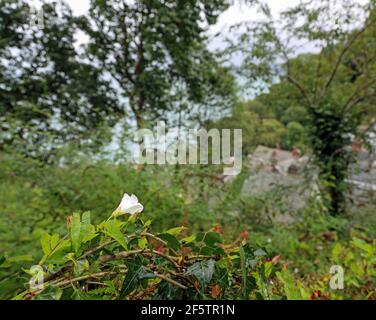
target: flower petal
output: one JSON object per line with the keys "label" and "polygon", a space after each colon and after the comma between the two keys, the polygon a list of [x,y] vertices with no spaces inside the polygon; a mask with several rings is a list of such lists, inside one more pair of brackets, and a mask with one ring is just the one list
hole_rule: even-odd
{"label": "flower petal", "polygon": [[139,202],[137,197],[136,196],[132,194],[132,196],[130,198],[130,203],[133,204],[137,204]]}
{"label": "flower petal", "polygon": [[131,214],[131,215],[142,212],[143,210],[143,205],[140,204],[140,203],[136,203],[138,204],[133,205],[128,208],[127,209],[127,213]]}
{"label": "flower petal", "polygon": [[127,208],[128,208],[131,200],[130,201],[131,197],[126,193],[125,193],[118,208],[121,212],[126,212]]}

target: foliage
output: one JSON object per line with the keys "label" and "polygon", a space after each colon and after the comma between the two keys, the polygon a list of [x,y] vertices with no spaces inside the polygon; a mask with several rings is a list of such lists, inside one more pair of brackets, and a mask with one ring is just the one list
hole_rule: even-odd
{"label": "foliage", "polygon": [[[265,0],[247,1],[259,8],[259,19],[230,30],[231,46],[225,51],[244,61],[236,66],[229,65],[225,54],[209,49],[208,29],[230,5],[230,1],[92,0],[88,16],[75,17],[64,1],[42,1],[44,27],[40,28],[33,24],[30,5],[24,0],[0,0],[0,299],[122,299],[288,299],[376,299],[376,223],[374,198],[363,206],[344,207],[347,171],[353,160],[349,146],[353,138],[364,135],[363,125],[370,127],[375,119],[375,1],[321,0],[304,0],[283,12],[275,20]],[[223,166],[205,165],[135,165],[126,161],[130,146],[129,128],[151,127],[156,119],[166,120],[169,126],[243,129],[243,171],[236,177],[223,176]],[[305,181],[302,187],[278,187],[258,197],[247,195],[243,184],[250,175],[246,157],[260,144],[291,149],[298,147],[305,153],[314,155],[316,165],[320,170],[321,188],[308,196],[313,180]],[[240,71],[239,82],[252,90],[253,99],[248,101],[238,98],[232,71]],[[344,271],[344,289],[335,290],[329,286],[336,270]],[[88,42],[79,47],[76,40],[77,31],[88,35]],[[113,212],[114,208],[125,192],[137,195],[139,200],[129,197]],[[298,210],[285,205],[291,198],[303,203]],[[277,180],[278,173],[265,171]]]}
{"label": "foliage", "polygon": [[32,24],[31,6],[22,0],[13,1],[0,0],[0,117],[1,121],[0,140],[0,150],[9,144],[28,155],[41,158],[47,161],[61,145],[69,141],[75,141],[95,147],[109,140],[103,129],[100,137],[92,134],[93,130],[107,128],[121,111],[115,102],[113,92],[95,69],[80,59],[74,41],[76,26],[75,20],[69,7],[62,2],[61,7],[55,3],[43,4],[43,28]]}
{"label": "foliage", "polygon": [[[216,1],[204,4],[200,1],[192,1],[184,5],[175,1],[138,1],[132,4],[127,1],[91,1],[90,17],[75,17],[70,7],[64,1],[42,2],[42,16],[37,25],[32,22],[40,16],[33,16],[32,5],[23,0],[0,0],[0,149],[10,146],[22,150],[25,154],[52,162],[60,148],[71,141],[85,148],[89,147],[96,151],[111,141],[114,125],[128,125],[147,126],[157,118],[170,119],[173,112],[180,112],[179,125],[188,118],[205,122],[208,111],[223,114],[231,109],[234,87],[233,77],[212,52],[207,49],[207,37],[205,33],[208,27],[216,22],[218,15],[229,6],[227,1]],[[76,41],[77,32],[84,32],[88,37],[88,43],[81,47]]]}
{"label": "foliage", "polygon": [[[188,2],[164,1],[139,1],[132,3],[128,1],[99,0],[92,1],[88,17],[79,17],[79,26],[89,37],[89,42],[85,49],[85,55],[98,67],[98,71],[111,77],[113,86],[117,90],[121,107],[132,115],[139,129],[158,118],[169,120],[168,112],[178,112],[183,119],[191,118],[194,105],[200,106],[200,109],[209,107],[219,112],[228,108],[233,90],[233,80],[227,69],[220,65],[218,60],[207,48],[207,38],[205,34],[207,27],[215,23],[220,13],[228,7],[228,2],[224,0],[205,2],[197,0]],[[198,110],[201,121],[205,114],[202,110]],[[184,123],[179,119],[179,126]]]}
{"label": "foliage", "polygon": [[249,101],[242,103],[239,102],[234,105],[232,116],[225,117],[217,121],[212,121],[207,125],[209,129],[213,128],[222,129],[242,129],[243,149],[243,153],[246,155],[252,153],[259,144],[274,148],[278,145],[283,145],[290,149],[289,139],[292,137],[286,137],[286,128],[283,123],[277,120],[270,108],[256,101]]}
{"label": "foliage", "polygon": [[287,149],[298,148],[302,149],[305,145],[306,147],[307,134],[304,127],[299,123],[297,122],[290,122],[286,127],[285,139],[284,140],[284,145]]}
{"label": "foliage", "polygon": [[261,249],[255,249],[247,245],[236,247],[224,245],[220,234],[213,232],[198,233],[194,236],[186,236],[183,228],[174,228],[155,235],[149,232],[151,220],[145,221],[136,216],[131,216],[127,219],[114,219],[105,221],[94,227],[90,222],[90,215],[86,213],[81,217],[76,213],[68,223],[69,236],[61,238],[57,234],[51,235],[45,234],[41,239],[44,255],[39,264],[43,267],[45,283],[42,287],[31,288],[17,295],[16,299],[136,299],[145,298],[164,299],[207,299],[228,298],[238,295],[247,298],[253,293],[267,299],[266,281],[272,277],[275,271],[271,262],[265,262],[266,252]]}
{"label": "foliage", "polygon": [[[283,108],[289,100],[294,101],[293,105],[288,104],[287,107],[301,106],[305,108],[307,114],[306,123],[310,139],[310,145],[321,171],[322,190],[327,194],[327,207],[332,214],[344,213],[344,182],[350,162],[350,155],[345,148],[348,144],[349,133],[355,136],[359,135],[357,127],[374,113],[375,69],[374,49],[375,45],[375,1],[367,1],[361,4],[354,1],[339,1],[333,6],[331,0],[319,0],[315,1],[304,1],[283,11],[278,17],[274,18],[266,1],[254,1],[263,15],[263,19],[244,23],[230,46],[230,53],[241,51],[245,54],[238,71],[248,80],[247,85],[251,88],[271,88],[272,96],[279,100],[278,91],[287,90],[281,94],[282,102],[277,101],[273,107],[278,117],[283,117]],[[305,42],[316,49],[316,53],[305,53]],[[269,99],[267,95],[260,102]],[[336,135],[333,139],[328,133]]]}
{"label": "foliage", "polygon": [[[269,211],[278,209],[241,196],[241,187],[247,175],[246,169],[231,186],[225,188],[210,178],[210,171],[206,171],[207,177],[203,177],[204,168],[186,171],[182,168],[175,177],[170,174],[176,169],[170,168],[163,172],[145,168],[140,171],[125,165],[114,166],[102,161],[95,163],[82,162],[54,168],[35,160],[3,154],[1,160],[0,190],[2,215],[0,221],[1,234],[0,271],[1,299],[16,297],[26,299],[286,299],[373,299],[375,230],[367,226],[370,215],[357,213],[357,219],[329,218],[321,208],[313,203],[303,212],[296,213],[292,222],[281,225]],[[129,190],[139,195],[145,211],[137,216],[106,219],[124,192]],[[345,291],[332,291],[328,285],[331,276],[329,272],[331,265],[341,265],[345,271]],[[42,291],[29,292],[28,283],[35,274],[35,265],[42,265],[46,284]],[[67,220],[68,232],[63,229]],[[169,188],[161,187],[168,182]],[[150,219],[154,219],[153,228]]]}

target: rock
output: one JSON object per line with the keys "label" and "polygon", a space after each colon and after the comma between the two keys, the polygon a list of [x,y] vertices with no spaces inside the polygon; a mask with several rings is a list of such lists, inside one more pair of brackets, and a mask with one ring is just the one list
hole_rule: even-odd
{"label": "rock", "polygon": [[[250,174],[243,185],[242,194],[245,196],[250,196],[265,200],[272,195],[277,207],[283,211],[296,211],[304,208],[311,195],[319,192],[318,183],[318,169],[310,164],[310,159],[307,155],[299,158],[297,152],[293,153],[285,150],[268,148],[263,146],[259,146],[252,155],[248,155]],[[376,198],[376,155],[364,149],[359,147],[355,155],[358,162],[350,170],[348,182],[350,186],[349,199],[353,204],[358,205],[367,204],[372,198]],[[350,152],[351,147],[347,148]]]}

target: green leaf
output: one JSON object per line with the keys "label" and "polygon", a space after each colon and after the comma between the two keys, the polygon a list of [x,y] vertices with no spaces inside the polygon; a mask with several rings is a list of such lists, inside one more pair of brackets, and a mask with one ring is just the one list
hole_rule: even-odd
{"label": "green leaf", "polygon": [[335,244],[332,250],[332,259],[334,262],[338,262],[339,260],[340,255],[342,251],[342,247],[340,243],[339,242]]}
{"label": "green leaf", "polygon": [[[49,255],[42,258],[45,259],[51,263],[55,263],[58,264],[63,263],[69,260],[67,256],[68,253],[71,252],[71,243],[69,240],[59,241],[59,243],[53,251]],[[43,259],[40,264],[44,263]]]}
{"label": "green leaf", "polygon": [[179,227],[172,228],[166,231],[165,233],[175,236],[179,235],[182,231],[186,230],[187,228],[183,226]]}
{"label": "green leaf", "polygon": [[87,236],[90,231],[90,220],[91,220],[90,216],[90,212],[84,212],[82,216],[81,226],[80,233],[80,239],[81,241]]}
{"label": "green leaf", "polygon": [[147,248],[148,244],[148,242],[146,238],[142,238],[138,240],[138,246],[141,248],[139,249],[143,249]]}
{"label": "green leaf", "polygon": [[73,213],[73,216],[71,230],[71,239],[74,251],[76,252],[78,251],[81,244],[81,240],[80,236],[81,230],[81,225],[80,214],[78,213]]}
{"label": "green leaf", "polygon": [[352,243],[355,246],[361,249],[367,253],[367,254],[372,255],[373,255],[374,250],[373,246],[365,242],[365,241],[358,238],[353,238]]}
{"label": "green leaf", "polygon": [[301,292],[297,284],[296,284],[292,275],[288,270],[283,270],[285,271],[277,272],[276,274],[278,279],[282,282],[285,293],[288,300],[301,300],[302,298]]}
{"label": "green leaf", "polygon": [[49,286],[49,287],[45,289],[42,293],[36,296],[35,300],[60,300],[63,293],[62,289],[56,286]]}
{"label": "green leaf", "polygon": [[273,263],[271,262],[266,262],[264,265],[264,275],[266,279],[268,279],[272,273],[273,269]]}
{"label": "green leaf", "polygon": [[81,246],[81,244],[86,242],[90,240],[95,237],[95,228],[94,230],[92,225],[91,227],[90,220],[90,213],[88,212],[84,212],[81,219],[79,213],[74,213],[73,216],[71,230],[71,238],[74,251],[77,253]]}
{"label": "green leaf", "polygon": [[7,261],[12,262],[16,262],[33,261],[33,256],[31,255],[19,255],[21,256],[16,256],[7,258]]}
{"label": "green leaf", "polygon": [[186,274],[188,276],[195,276],[200,283],[204,286],[210,282],[213,276],[215,268],[215,261],[211,259],[206,261],[197,262],[188,268]]}
{"label": "green leaf", "polygon": [[88,260],[86,259],[81,259],[83,260],[74,261],[74,274],[76,277],[79,276],[84,273],[84,271],[88,270],[90,266]]}
{"label": "green leaf", "polygon": [[181,246],[180,242],[177,239],[177,238],[172,235],[167,233],[162,233],[164,234],[159,234],[158,237],[167,242],[168,249],[169,248],[170,248],[174,250],[179,250]]}
{"label": "green leaf", "polygon": [[150,225],[151,225],[152,221],[153,220],[148,219],[150,220],[147,220],[147,221],[143,223],[144,229],[147,230]]}
{"label": "green leaf", "polygon": [[196,236],[195,235],[191,235],[191,236],[184,238],[181,240],[180,239],[180,243],[184,245],[184,244],[188,244],[196,240]]}
{"label": "green leaf", "polygon": [[203,240],[208,246],[213,247],[218,243],[222,243],[222,238],[218,233],[214,232],[207,232]]}
{"label": "green leaf", "polygon": [[98,235],[94,226],[90,224],[88,229],[86,233],[87,234],[84,234],[82,239],[82,243],[85,243],[90,241],[96,237]]}
{"label": "green leaf", "polygon": [[46,233],[42,235],[40,240],[41,242],[42,249],[45,255],[45,256],[49,255],[52,251],[56,249],[56,248],[59,243],[60,239],[58,234],[50,235],[47,233]]}
{"label": "green leaf", "polygon": [[258,257],[262,257],[267,255],[267,253],[262,249],[257,249],[254,253],[255,256]]}
{"label": "green leaf", "polygon": [[106,234],[115,240],[126,250],[128,249],[126,243],[124,234],[121,232],[121,228],[123,224],[123,223],[117,220],[109,220],[104,223],[104,230],[105,234]]}
{"label": "green leaf", "polygon": [[140,257],[139,258],[138,256],[131,260],[126,260],[125,264],[127,265],[128,271],[124,280],[120,295],[120,299],[122,299],[126,296],[132,292],[137,289],[140,283],[140,279],[146,273],[143,265],[142,264]]}
{"label": "green leaf", "polygon": [[247,290],[247,275],[246,260],[244,248],[241,246],[239,249],[240,258],[242,275],[242,290],[244,299],[246,299],[248,295]]}
{"label": "green leaf", "polygon": [[6,259],[4,255],[0,255],[0,266],[4,263]]}

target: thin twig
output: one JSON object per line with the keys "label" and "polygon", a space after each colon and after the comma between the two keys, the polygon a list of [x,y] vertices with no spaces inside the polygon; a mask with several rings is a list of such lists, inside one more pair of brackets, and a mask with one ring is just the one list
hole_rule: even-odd
{"label": "thin twig", "polygon": [[177,269],[181,268],[178,263],[174,260],[174,257],[172,257],[163,253],[159,252],[155,250],[145,249],[138,249],[140,250],[125,251],[112,255],[102,256],[98,259],[103,263],[114,260],[123,259],[127,258],[130,256],[140,254],[144,255],[148,255],[152,254],[160,256],[172,263]]}
{"label": "thin twig", "polygon": [[81,256],[81,260],[82,259],[92,254],[101,249],[102,249],[107,246],[111,244],[117,242],[114,240],[110,240],[110,241],[103,243],[103,244],[96,247],[88,251]]}
{"label": "thin twig", "polygon": [[164,275],[160,274],[159,274],[156,272],[154,272],[154,275],[159,278],[168,282],[180,288],[185,290],[189,288],[176,281]]}

